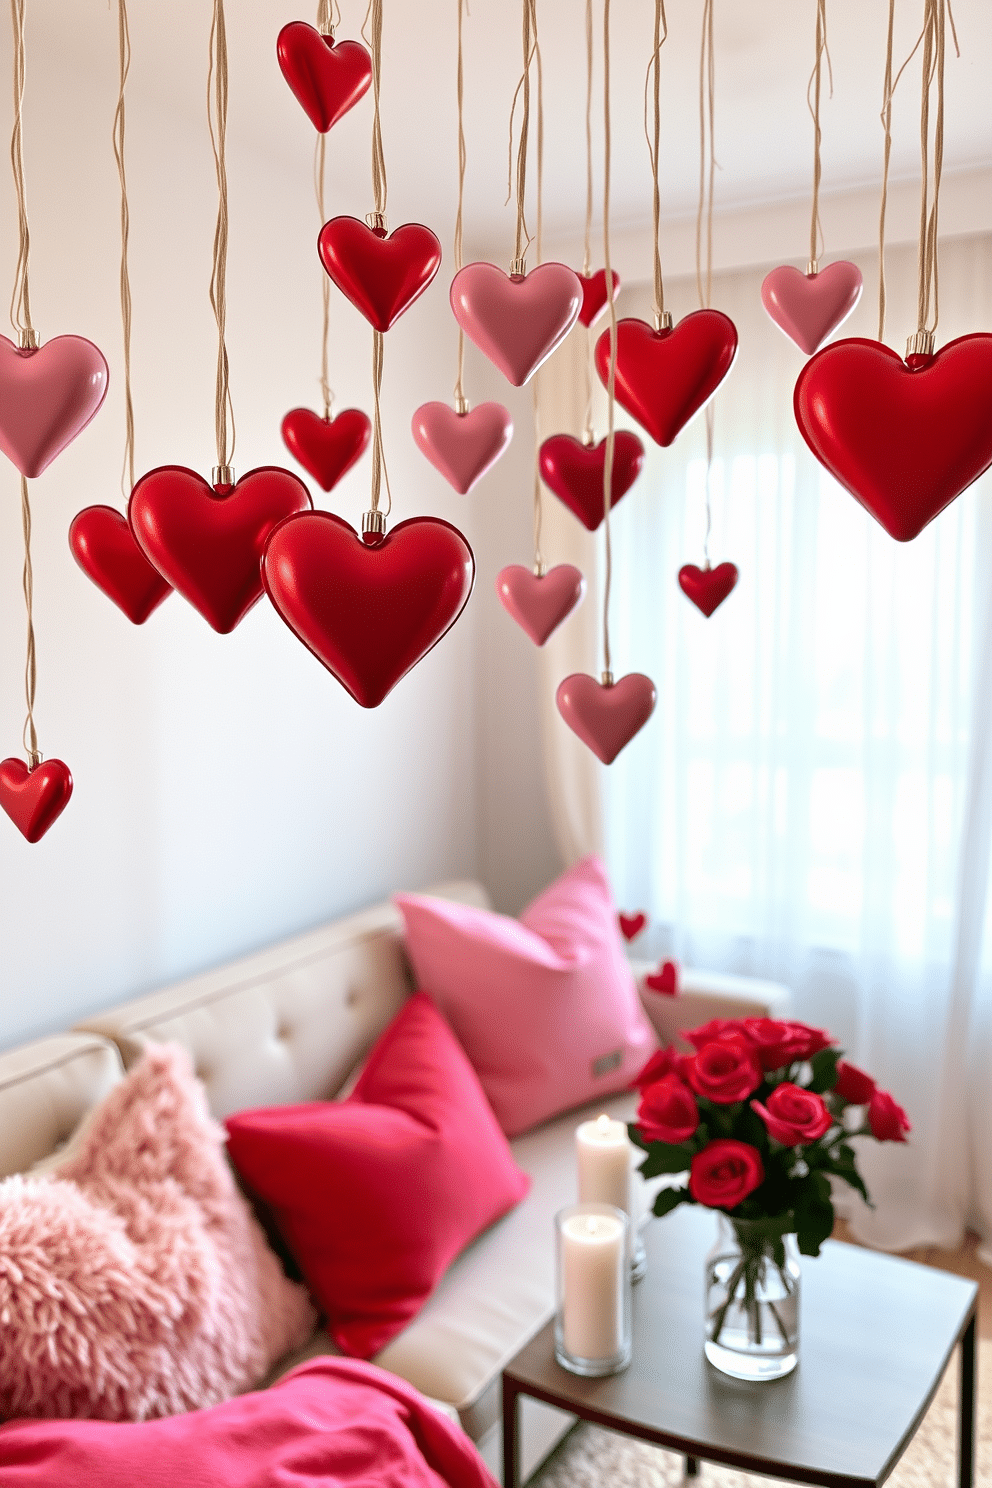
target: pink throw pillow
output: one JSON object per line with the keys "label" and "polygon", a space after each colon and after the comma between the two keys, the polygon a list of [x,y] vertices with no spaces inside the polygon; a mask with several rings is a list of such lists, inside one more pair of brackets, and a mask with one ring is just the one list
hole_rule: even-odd
{"label": "pink throw pillow", "polygon": [[249,1110],[227,1118],[230,1156],[249,1187],[267,1204],[325,1314],[331,1335],[345,1354],[367,1359],[381,1349],[416,1315],[455,1256],[481,1231],[514,1206],[528,1192],[530,1180],[517,1167],[470,1064],[440,1014],[422,993],[410,998],[376,1044],[351,1095],[343,1101]]}
{"label": "pink throw pillow", "polygon": [[254,1386],[281,1356],[304,1343],[316,1321],[305,1291],[287,1280],[236,1184],[223,1152],[224,1132],[209,1116],[204,1091],[181,1047],[153,1046],[91,1115],[72,1156],[44,1176],[18,1175],[0,1182],[0,1417],[90,1417],[113,1421],[139,1421],[212,1405]]}
{"label": "pink throw pillow", "polygon": [[560,1112],[629,1086],[657,1043],[643,1012],[618,928],[617,914],[603,864],[590,856],[565,873],[526,908],[518,921],[489,911],[419,895],[394,896],[405,920],[407,946],[418,984],[438,1004],[465,1050],[505,1133],[513,1137]]}

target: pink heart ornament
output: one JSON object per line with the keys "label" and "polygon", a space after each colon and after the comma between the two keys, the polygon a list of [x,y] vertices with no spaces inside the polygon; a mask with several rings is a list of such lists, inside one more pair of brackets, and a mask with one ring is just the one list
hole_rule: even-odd
{"label": "pink heart ornament", "polygon": [[457,492],[466,495],[499,459],[512,439],[513,425],[508,410],[497,402],[487,402],[461,413],[443,402],[435,401],[420,406],[412,417],[412,434],[417,447]]}
{"label": "pink heart ornament", "polygon": [[649,719],[655,707],[657,696],[653,681],[643,674],[632,673],[605,685],[587,674],[576,673],[564,678],[556,691],[556,703],[562,719],[605,765],[609,765]]}
{"label": "pink heart ornament", "polygon": [[861,297],[863,281],[861,272],[855,264],[843,260],[832,263],[817,273],[807,274],[788,264],[775,268],[764,279],[761,289],[762,302],[768,315],[795,344],[808,355],[814,354],[823,343],[851,314]]}
{"label": "pink heart ornament", "polygon": [[543,646],[553,632],[582,601],[586,590],[586,581],[580,570],[569,564],[560,564],[539,575],[521,565],[511,565],[503,568],[496,577],[496,590],[502,606],[536,645]]}
{"label": "pink heart ornament", "polygon": [[57,336],[38,348],[21,350],[7,338],[0,335],[0,449],[26,478],[38,477],[94,417],[106,396],[109,374],[107,362],[97,347],[87,339],[73,335]]}
{"label": "pink heart ornament", "polygon": [[583,291],[578,276],[564,264],[552,262],[540,264],[526,275],[508,275],[492,263],[478,262],[464,266],[453,278],[449,296],[454,317],[469,338],[515,387],[524,385],[561,342],[576,321],[583,302]]}

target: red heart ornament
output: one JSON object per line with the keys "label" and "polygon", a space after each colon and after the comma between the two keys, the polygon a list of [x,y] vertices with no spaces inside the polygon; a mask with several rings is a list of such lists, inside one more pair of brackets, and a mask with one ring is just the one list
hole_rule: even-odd
{"label": "red heart ornament", "polygon": [[198,473],[185,467],[165,466],[150,471],[136,482],[130,498],[128,520],[140,547],[159,572],[194,606],[214,629],[223,635],[233,630],[262,595],[261,560],[267,538],[276,524],[289,515],[307,510],[312,505],[308,490],[295,474],[278,467],[260,467],[245,474],[234,486],[211,487]]}
{"label": "red heart ornament", "polygon": [[691,564],[685,565],[679,570],[678,579],[680,587],[693,604],[708,618],[731,592],[738,581],[739,571],[734,563],[724,562],[715,568],[707,567],[701,568]]}
{"label": "red heart ornament", "polygon": [[[669,446],[688,421],[706,405],[730,370],[736,356],[738,341],[736,328],[730,318],[716,310],[704,309],[689,313],[674,327],[657,331],[640,318],[622,318],[617,325],[616,398],[660,446]],[[609,385],[610,335],[608,330],[600,335],[595,348],[596,369],[604,386]]]}
{"label": "red heart ornament", "polygon": [[325,491],[330,491],[343,476],[359,459],[368,445],[371,434],[371,425],[366,413],[357,409],[344,409],[335,418],[324,418],[307,408],[296,408],[286,414],[281,423],[282,436],[288,450]]}
{"label": "red heart ornament", "polygon": [[674,996],[678,995],[679,987],[678,966],[673,960],[666,960],[662,964],[658,972],[649,974],[645,977],[645,985],[650,989],[663,995]]}
{"label": "red heart ornament", "polygon": [[583,297],[579,277],[567,266],[554,262],[542,263],[525,275],[508,275],[492,263],[478,262],[464,266],[452,279],[449,297],[454,316],[468,337],[513,385],[523,386],[563,340],[578,317]]}
{"label": "red heart ornament", "polygon": [[[605,269],[601,269],[590,275],[578,274],[583,297],[578,319],[586,328],[591,327],[607,305],[607,291]],[[620,286],[620,277],[616,270],[611,271],[614,299]]]}
{"label": "red heart ornament", "polygon": [[794,408],[799,429],[816,458],[898,542],[913,540],[932,519],[992,465],[992,334],[972,334],[956,339],[932,356],[911,356],[904,362],[894,350],[876,341],[854,338],[835,342],[816,354],[801,371],[795,387]]}
{"label": "red heart ornament", "polygon": [[622,935],[628,943],[634,940],[644,928],[647,922],[647,916],[643,911],[630,915],[620,912],[618,916],[618,920]]}
{"label": "red heart ornament", "polygon": [[336,44],[331,36],[324,35],[308,23],[296,21],[283,26],[277,38],[277,56],[280,68],[290,88],[317,130],[324,134],[358,102],[368,89],[372,79],[371,57],[365,47],[356,41],[346,40]]}
{"label": "red heart ornament", "polygon": [[[597,530],[604,518],[604,476],[606,460],[606,438],[595,445],[586,445],[571,435],[559,434],[546,439],[540,447],[539,462],[541,476],[547,486],[591,532]],[[612,510],[638,477],[644,461],[644,447],[639,438],[631,431],[621,430],[615,433],[610,506]]]}
{"label": "red heart ornament", "polygon": [[789,265],[778,266],[766,276],[761,287],[762,302],[768,315],[796,345],[809,356],[850,316],[860,299],[863,286],[862,274],[856,265],[847,261],[838,261],[811,275]]}
{"label": "red heart ornament", "polygon": [[412,421],[413,438],[419,449],[456,491],[466,495],[503,454],[512,437],[513,425],[508,410],[497,402],[487,402],[461,413],[441,401],[425,403],[415,411]]}
{"label": "red heart ornament", "polygon": [[446,634],[463,610],[474,584],[475,564],[471,548],[456,527],[437,518],[416,518],[399,523],[379,542],[367,546],[349,524],[332,513],[318,511],[288,518],[271,534],[261,567],[266,593],[287,625],[362,707],[376,708],[393,688]]}
{"label": "red heart ornament", "polygon": [[95,345],[81,336],[69,335],[55,337],[38,348],[21,350],[7,338],[0,335],[0,448],[25,478],[36,478],[94,417],[106,395],[109,373],[105,358]]}
{"label": "red heart ornament", "polygon": [[558,711],[566,723],[605,765],[609,765],[649,719],[655,707],[657,696],[652,680],[643,674],[631,673],[610,684],[603,684],[587,674],[577,673],[567,677],[560,683],[556,693]]}
{"label": "red heart ornament", "polygon": [[78,513],[69,527],[69,545],[80,568],[123,612],[134,624],[139,625],[172,593],[172,587],[148,560],[138,544],[124,516],[115,509],[105,505],[94,505]]}
{"label": "red heart ornament", "polygon": [[341,291],[378,331],[386,332],[427,288],[437,273],[441,262],[441,246],[435,234],[424,225],[405,223],[387,236],[384,229],[372,229],[359,219],[349,216],[339,216],[325,223],[318,237],[318,251],[326,272]]}
{"label": "red heart ornament", "polygon": [[559,564],[539,575],[521,565],[511,565],[503,568],[496,577],[496,590],[502,606],[536,645],[543,646],[553,632],[582,601],[586,590],[586,581],[580,570],[570,564]]}
{"label": "red heart ornament", "polygon": [[22,760],[14,756],[0,761],[0,805],[29,843],[35,843],[41,839],[64,810],[72,794],[73,782],[69,768],[59,759],[49,759],[30,770]]}

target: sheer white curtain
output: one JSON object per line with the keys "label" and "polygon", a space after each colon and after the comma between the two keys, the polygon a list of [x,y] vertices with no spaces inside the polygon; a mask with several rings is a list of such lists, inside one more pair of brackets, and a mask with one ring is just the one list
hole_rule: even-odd
{"label": "sheer white curtain", "polygon": [[[986,476],[910,545],[897,545],[813,461],[794,424],[791,393],[803,357],[763,315],[760,271],[717,276],[712,303],[732,316],[740,330],[740,358],[715,402],[712,560],[738,563],[740,584],[709,621],[699,614],[676,586],[680,564],[703,561],[706,456],[700,418],[666,452],[650,444],[643,477],[617,509],[612,524],[614,592],[611,620],[615,673],[641,669],[653,677],[660,697],[654,718],[608,771],[581,748],[552,712],[554,687],[568,669],[601,670],[593,595],[582,626],[570,621],[543,656],[548,780],[566,858],[603,842],[620,904],[652,915],[646,954],[673,953],[687,964],[773,976],[794,987],[800,1016],[828,1027],[908,1110],[914,1129],[909,1146],[861,1144],[863,1167],[878,1208],[855,1215],[857,1233],[879,1245],[956,1244],[966,1223],[992,1241],[992,1123],[988,1095],[992,1042],[992,937],[986,937],[992,798],[992,482]],[[992,238],[948,241],[941,253],[939,341],[992,326]],[[541,390],[542,431],[578,427],[584,401],[581,339]],[[915,253],[890,252],[888,338],[901,351],[915,324]],[[551,556],[569,556],[598,580],[604,548],[558,510]],[[875,264],[865,260],[866,297],[843,334],[875,334]],[[675,318],[694,307],[694,285],[668,286]],[[647,287],[625,294],[622,313],[649,315]]]}

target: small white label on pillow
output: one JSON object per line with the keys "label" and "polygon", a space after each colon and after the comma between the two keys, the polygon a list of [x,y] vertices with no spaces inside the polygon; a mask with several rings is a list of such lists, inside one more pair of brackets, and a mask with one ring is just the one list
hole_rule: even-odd
{"label": "small white label on pillow", "polygon": [[621,1067],[623,1063],[623,1048],[618,1048],[606,1054],[602,1055],[592,1061],[592,1073],[595,1078],[604,1076]]}

